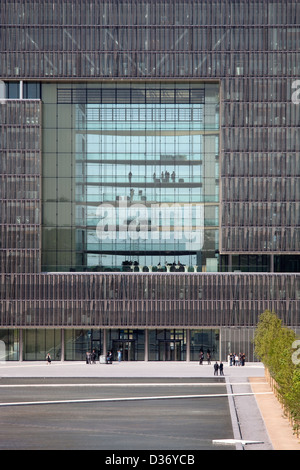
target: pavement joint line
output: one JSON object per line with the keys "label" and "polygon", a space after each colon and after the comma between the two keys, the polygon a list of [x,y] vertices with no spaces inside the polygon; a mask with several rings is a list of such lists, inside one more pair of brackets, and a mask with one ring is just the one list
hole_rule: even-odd
{"label": "pavement joint line", "polygon": [[273,392],[261,392],[257,393],[247,392],[245,393],[236,393],[230,394],[226,393],[222,394],[215,394],[193,395],[162,396],[146,397],[133,397],[105,398],[78,399],[68,400],[60,400],[46,401],[24,402],[14,402],[0,403],[0,407],[19,406],[46,405],[64,404],[81,403],[116,402],[137,401],[165,400],[168,399],[184,399],[207,398],[215,398],[235,396],[245,396],[264,395],[273,394]]}
{"label": "pavement joint line", "polygon": [[[85,361],[59,361],[53,360],[50,366],[44,361],[0,361],[0,366],[13,367],[41,367],[48,366],[46,367],[59,366],[63,367],[74,366],[81,366],[85,368],[95,366],[106,366],[107,364],[103,364],[98,361],[93,364],[86,364]],[[183,364],[186,366],[195,367],[200,369],[213,366],[213,360],[210,365],[206,363],[199,365],[198,361],[130,361],[122,361],[119,364],[118,361],[113,361],[113,364],[109,364],[111,366],[120,366],[120,367],[128,365],[139,367],[142,364],[149,365],[154,367],[158,365],[164,365],[168,362],[168,366],[177,366],[178,363]],[[232,369],[260,368],[264,367],[262,363],[249,363],[244,366],[230,366],[227,362],[223,361],[224,366],[229,367]]]}
{"label": "pavement joint line", "polygon": [[[60,383],[38,384],[0,384],[0,388],[29,388],[60,387],[124,387],[184,387],[188,387],[219,386],[223,386],[227,385],[223,382],[217,383],[204,382],[206,383],[175,383],[159,383],[145,382],[143,383],[85,383],[77,384],[79,383],[68,384]],[[251,384],[248,382],[241,382],[237,383],[232,383],[233,386],[239,385],[245,385],[249,386]],[[268,382],[258,382],[253,384],[262,385],[266,385]]]}

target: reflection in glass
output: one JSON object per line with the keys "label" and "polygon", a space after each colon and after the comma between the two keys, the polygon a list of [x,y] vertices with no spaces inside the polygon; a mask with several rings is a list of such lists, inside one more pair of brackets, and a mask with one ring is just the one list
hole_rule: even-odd
{"label": "reflection in glass", "polygon": [[[74,84],[70,92],[57,86],[57,95],[54,89],[51,100],[46,84],[44,88],[49,104],[45,104],[45,128],[57,128],[57,152],[53,152],[53,141],[49,142],[49,153],[45,165],[52,158],[57,160],[56,177],[51,179],[44,175],[44,240],[50,239],[43,247],[43,264],[45,270],[143,271],[171,270],[192,271],[218,270],[218,260],[215,254],[218,250],[219,200],[218,180],[219,174],[219,84],[187,83],[151,84],[142,83],[120,84],[114,83],[89,86]],[[47,115],[47,109],[53,99],[56,103],[57,112]],[[58,241],[56,252],[51,252],[51,237]]]}

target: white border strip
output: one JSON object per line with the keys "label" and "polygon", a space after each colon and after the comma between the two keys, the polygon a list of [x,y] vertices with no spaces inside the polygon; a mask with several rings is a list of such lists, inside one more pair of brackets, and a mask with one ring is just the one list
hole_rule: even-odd
{"label": "white border strip", "polygon": [[[196,382],[188,383],[170,383],[172,382],[164,383],[147,383],[149,382],[141,383],[123,383],[118,383],[70,383],[59,383],[27,384],[1,384],[0,388],[40,388],[61,387],[59,388],[72,387],[80,388],[89,387],[153,387],[184,387],[223,386],[227,385],[223,382],[215,383],[206,382],[208,383],[194,383]],[[236,383],[233,385],[249,385],[249,382],[242,382],[240,383]],[[258,382],[257,384],[262,384],[262,382]],[[264,384],[268,384],[265,381]]]}
{"label": "white border strip", "polygon": [[248,392],[250,393],[218,394],[190,395],[167,396],[141,397],[131,397],[123,398],[125,397],[115,398],[100,398],[84,399],[62,400],[45,401],[23,402],[14,402],[0,403],[0,407],[19,406],[46,405],[64,404],[85,403],[117,402],[139,401],[143,401],[174,399],[184,399],[207,398],[215,398],[235,396],[247,396],[272,394],[274,392],[266,392],[256,393]]}

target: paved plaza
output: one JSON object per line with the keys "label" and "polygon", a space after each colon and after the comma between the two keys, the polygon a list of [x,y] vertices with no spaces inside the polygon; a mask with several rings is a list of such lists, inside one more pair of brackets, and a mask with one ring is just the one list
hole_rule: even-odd
{"label": "paved plaza", "polygon": [[67,362],[53,362],[49,365],[43,362],[0,363],[0,406],[1,410],[0,449],[38,449],[153,450],[224,450],[272,450],[273,447],[249,380],[264,380],[264,367],[257,363],[231,367],[224,364],[224,377],[214,376],[213,363],[201,365],[194,362],[125,362],[109,364],[91,364]]}
{"label": "paved plaza", "polygon": [[[98,377],[192,377],[209,377],[214,375],[214,361],[209,366],[205,361],[202,366],[195,362],[144,362],[140,361],[124,362],[109,364],[101,364],[97,362],[94,364],[87,364],[84,362],[73,362],[53,361],[49,366],[46,362],[6,362],[0,363],[0,378],[11,377]],[[229,366],[224,362],[224,375],[232,378],[251,377],[264,377],[264,367],[259,363],[250,363],[243,367],[239,366]]]}

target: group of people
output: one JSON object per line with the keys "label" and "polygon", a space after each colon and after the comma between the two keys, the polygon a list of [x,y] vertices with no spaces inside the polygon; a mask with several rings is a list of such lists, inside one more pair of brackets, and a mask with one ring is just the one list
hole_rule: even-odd
{"label": "group of people", "polygon": [[[97,359],[97,354],[95,350],[93,350],[92,353],[88,351],[86,353],[86,364],[95,364]],[[113,351],[111,350],[109,350],[106,355],[105,357],[107,365],[108,364],[112,364],[113,362]],[[118,362],[121,362],[122,358],[122,351],[120,350],[119,349],[117,353],[118,355]]]}
{"label": "group of people", "polygon": [[[240,365],[244,366],[245,364],[245,355],[243,352],[238,355],[234,353],[233,353],[231,354],[230,355],[230,363],[229,361],[230,366],[236,365]],[[199,364],[201,365],[203,364],[205,359],[206,359],[208,365],[212,364],[210,363],[212,358],[210,350],[208,349],[205,357],[204,351],[200,348],[199,355]],[[214,375],[224,375],[224,367],[222,362],[221,360],[218,364],[218,361],[216,361],[213,366],[214,370]]]}
{"label": "group of people", "polygon": [[217,361],[216,361],[214,365],[214,375],[218,375],[218,374],[220,370],[220,375],[224,375],[223,368],[223,364],[221,361],[219,365]]}
{"label": "group of people", "polygon": [[[171,176],[172,183],[173,182],[175,182],[176,175],[174,170],[170,176],[170,173],[167,171],[161,173],[161,181],[164,182],[169,182]],[[155,182],[157,181],[157,177],[156,173],[153,173],[153,181]]]}
{"label": "group of people", "polygon": [[[113,360],[113,353],[112,351],[108,351],[106,358],[106,362],[109,364],[112,364]],[[117,351],[118,361],[120,363],[122,359],[122,352],[120,349]]]}
{"label": "group of people", "polygon": [[[158,178],[155,172],[153,174],[153,181],[156,182],[160,177],[160,181],[163,182],[168,182],[171,180],[174,184],[176,177],[175,171],[174,170],[171,174],[167,171],[164,172],[162,171],[160,176]],[[132,181],[132,173],[131,170],[128,174],[128,179],[130,184]]]}
{"label": "group of people", "polygon": [[[87,351],[86,354],[86,364],[95,364],[97,359],[97,354],[95,350],[94,350],[91,352]],[[112,351],[108,351],[106,355],[106,363],[111,364],[112,364],[113,358],[113,356]]]}
{"label": "group of people", "polygon": [[[217,361],[216,361],[214,365],[214,375],[218,375],[220,371],[220,375],[224,375],[223,363],[221,361],[219,365]],[[199,353],[199,364],[202,365],[205,357],[203,350],[201,349]],[[209,349],[208,348],[206,355],[207,364],[210,365],[211,363],[211,353]]]}
{"label": "group of people", "polygon": [[96,363],[97,355],[95,350],[93,350],[92,353],[88,351],[87,353],[86,351],[86,364],[93,364],[91,363],[95,364]]}
{"label": "group of people", "polygon": [[[200,350],[199,355],[199,364],[202,365],[204,360],[204,354],[203,350]],[[208,348],[206,355],[206,359],[208,364],[211,364],[211,353],[209,349]]]}
{"label": "group of people", "polygon": [[229,357],[229,362],[230,366],[244,366],[245,364],[245,354],[243,353],[239,353],[239,355],[235,353],[231,353]]}

